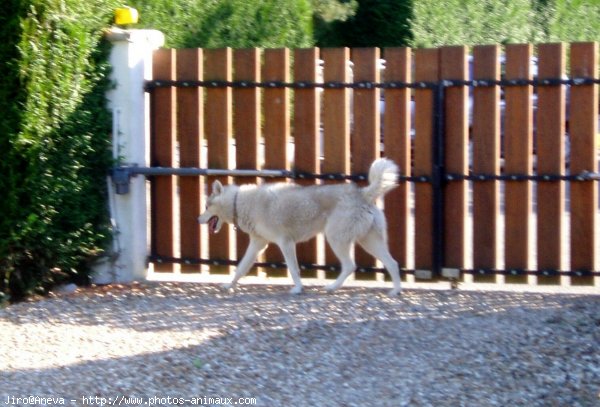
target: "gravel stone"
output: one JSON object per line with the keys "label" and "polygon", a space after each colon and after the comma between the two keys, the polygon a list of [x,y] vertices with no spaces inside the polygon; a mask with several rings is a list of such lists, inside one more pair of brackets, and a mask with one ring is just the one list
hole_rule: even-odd
{"label": "gravel stone", "polygon": [[[215,284],[147,283],[128,285],[94,286],[0,308],[0,404],[13,397],[11,405],[35,406],[25,397],[64,397],[66,405],[83,406],[104,399],[107,405],[176,405],[176,398],[186,399],[189,406],[193,397],[212,397],[210,405],[220,405],[230,396],[234,404],[241,397],[255,398],[258,406],[582,406],[600,406],[600,296],[532,293],[426,290],[407,290],[398,298],[389,298],[383,290],[360,287],[343,288],[334,294],[326,294],[319,288],[309,287],[299,296],[289,295],[285,286],[242,285],[233,293],[223,293]],[[140,397],[143,402],[135,404],[130,397]]]}

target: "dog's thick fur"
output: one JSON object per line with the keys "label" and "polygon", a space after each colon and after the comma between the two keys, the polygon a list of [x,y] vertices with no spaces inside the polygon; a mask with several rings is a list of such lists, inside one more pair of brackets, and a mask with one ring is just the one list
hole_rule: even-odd
{"label": "dog's thick fur", "polygon": [[335,291],[355,269],[352,247],[357,243],[383,263],[392,278],[394,287],[389,295],[398,295],[401,289],[398,265],[389,252],[387,243],[386,222],[384,214],[375,201],[397,185],[398,167],[389,159],[378,159],[372,163],[368,174],[369,185],[361,187],[351,183],[302,187],[294,184],[278,183],[269,183],[261,185],[232,185],[224,186],[218,181],[213,182],[212,193],[208,199],[206,210],[197,220],[201,223],[207,223],[212,232],[217,233],[225,222],[233,224],[250,236],[249,246],[238,266],[232,282],[223,287],[230,290],[249,271],[259,254],[271,241],[280,247],[294,283],[291,293],[297,294],[302,291],[299,267],[296,256],[296,243],[310,239],[320,232],[324,232],[328,243],[341,262],[342,270],[337,280],[325,288],[329,291]]}

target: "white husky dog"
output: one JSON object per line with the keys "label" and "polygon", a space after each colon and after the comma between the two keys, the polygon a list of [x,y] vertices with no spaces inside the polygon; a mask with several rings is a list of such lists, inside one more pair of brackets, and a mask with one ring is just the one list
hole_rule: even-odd
{"label": "white husky dog", "polygon": [[390,159],[378,159],[372,163],[368,174],[369,186],[360,187],[353,183],[307,186],[284,183],[268,183],[261,185],[233,185],[223,186],[218,180],[213,183],[212,192],[207,202],[206,210],[197,220],[203,224],[207,223],[211,232],[217,233],[225,222],[235,225],[250,236],[249,246],[238,265],[232,282],[223,286],[226,290],[233,288],[241,277],[245,276],[260,253],[272,242],[279,245],[294,283],[291,294],[302,293],[299,267],[296,255],[296,243],[305,241],[324,231],[326,239],[341,263],[341,272],[336,281],[326,287],[326,291],[335,291],[356,268],[353,258],[353,247],[356,242],[384,264],[392,279],[394,287],[389,295],[400,294],[401,286],[398,265],[389,252],[387,241],[386,222],[384,214],[375,201],[397,185],[398,168]]}

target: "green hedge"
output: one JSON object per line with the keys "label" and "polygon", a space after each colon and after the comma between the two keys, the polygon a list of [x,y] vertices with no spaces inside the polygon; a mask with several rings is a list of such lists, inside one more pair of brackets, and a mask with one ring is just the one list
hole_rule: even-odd
{"label": "green hedge", "polygon": [[166,47],[201,47],[210,48],[229,47],[238,48],[261,47],[269,48],[278,47],[304,47],[313,45],[312,28],[312,8],[310,0],[210,0],[133,0],[128,2],[140,12],[140,26],[161,30],[166,34]]}
{"label": "green hedge", "polygon": [[106,108],[105,93],[109,86],[108,47],[102,40],[102,31],[110,22],[116,1],[108,0],[95,2],[38,0],[9,0],[9,5],[0,20],[1,57],[4,62],[0,78],[0,152],[0,189],[3,195],[0,203],[0,292],[4,299],[17,299],[35,292],[43,292],[55,284],[65,281],[87,282],[90,262],[101,254],[109,236],[109,225],[106,207],[106,174],[111,162],[109,150],[110,116]]}

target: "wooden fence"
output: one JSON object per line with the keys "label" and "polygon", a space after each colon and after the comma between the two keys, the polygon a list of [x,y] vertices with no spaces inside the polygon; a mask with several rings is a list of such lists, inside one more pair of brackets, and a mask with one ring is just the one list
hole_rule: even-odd
{"label": "wooden fence", "polygon": [[[398,163],[403,176],[399,186],[385,198],[391,251],[410,280],[422,270],[433,271],[433,275],[455,275],[461,280],[543,284],[599,284],[598,181],[598,68],[598,43],[578,43],[569,45],[560,44],[454,47],[431,49],[386,48],[286,49],[160,49],[154,53],[153,80],[147,85],[151,96],[151,166],[172,168],[185,167],[220,169],[279,169],[318,175],[294,180],[305,185],[321,182],[319,174],[364,174],[374,159],[382,154]],[[213,177],[179,177],[167,175],[151,177],[151,259],[157,272],[229,273],[229,269],[215,266],[232,264],[245,250],[246,236],[226,227],[217,235],[210,235],[196,220]],[[307,276],[334,277],[329,268],[336,261],[319,238],[300,245],[298,255]],[[282,261],[277,250],[267,252],[264,260],[267,274],[281,275],[281,270],[268,269]],[[366,271],[378,266],[366,253],[356,252],[357,261]],[[219,177],[223,183],[273,182],[269,179]]]}

